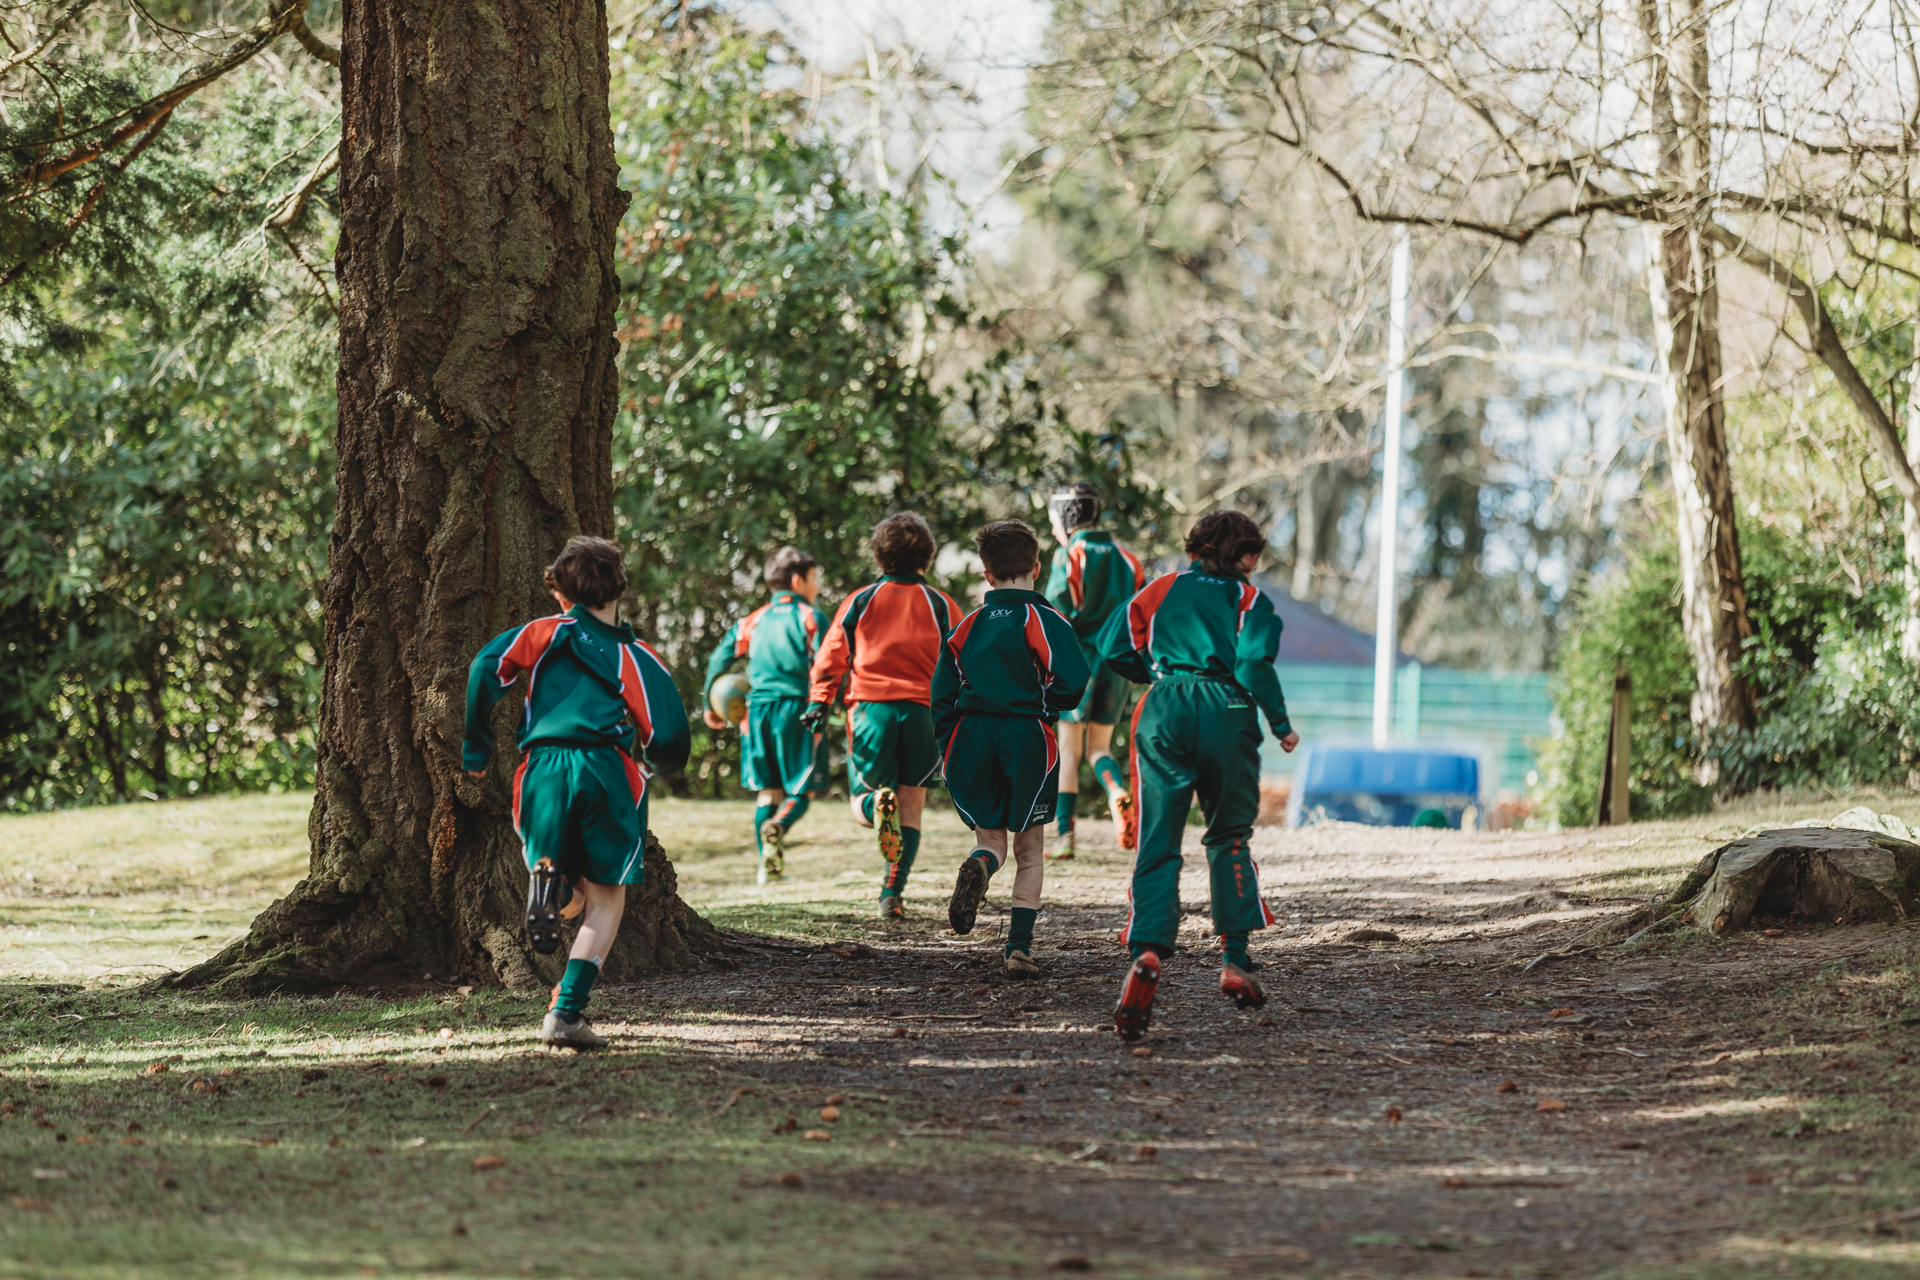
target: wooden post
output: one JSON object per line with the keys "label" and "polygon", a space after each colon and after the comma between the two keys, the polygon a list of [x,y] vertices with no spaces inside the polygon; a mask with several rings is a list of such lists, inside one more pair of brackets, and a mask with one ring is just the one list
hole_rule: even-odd
{"label": "wooden post", "polygon": [[1617,663],[1602,778],[1595,825],[1617,825],[1629,822],[1630,731],[1631,719],[1631,678],[1623,663]]}

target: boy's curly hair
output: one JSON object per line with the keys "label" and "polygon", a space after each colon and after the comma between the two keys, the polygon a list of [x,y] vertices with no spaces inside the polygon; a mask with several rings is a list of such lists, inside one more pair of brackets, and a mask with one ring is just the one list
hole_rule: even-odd
{"label": "boy's curly hair", "polygon": [[1036,532],[1021,520],[1007,520],[992,523],[980,529],[975,536],[975,545],[986,575],[994,580],[1003,582],[1034,572],[1038,561],[1039,544]]}
{"label": "boy's curly hair", "polygon": [[765,581],[772,590],[783,591],[791,589],[793,577],[803,577],[811,571],[817,563],[814,557],[791,546],[784,546],[775,551],[767,560],[764,572]]}
{"label": "boy's curly hair", "polygon": [[1210,573],[1220,576],[1232,576],[1238,572],[1238,562],[1247,554],[1265,551],[1267,538],[1251,518],[1235,510],[1222,510],[1210,513],[1199,520],[1185,538],[1184,550],[1188,557],[1201,565]]}
{"label": "boy's curly hair", "polygon": [[558,592],[577,604],[596,609],[620,598],[627,588],[627,576],[621,551],[617,544],[598,537],[576,536],[569,540],[559,555],[545,572],[544,583],[549,590]]}
{"label": "boy's curly hair", "polygon": [[904,575],[924,572],[932,564],[937,548],[931,531],[926,521],[917,513],[905,512],[889,516],[875,527],[870,540],[870,550],[883,573],[890,575]]}

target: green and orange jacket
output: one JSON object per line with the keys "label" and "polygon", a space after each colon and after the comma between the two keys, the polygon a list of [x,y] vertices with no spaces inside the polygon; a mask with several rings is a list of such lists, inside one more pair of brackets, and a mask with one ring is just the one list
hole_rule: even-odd
{"label": "green and orange jacket", "polygon": [[1090,528],[1073,530],[1066,544],[1053,554],[1045,595],[1053,606],[1069,620],[1075,633],[1091,649],[1108,618],[1146,585],[1146,576],[1139,558],[1115,541],[1110,533]]}
{"label": "green and orange jacket", "polygon": [[1217,577],[1196,566],[1153,580],[1110,617],[1098,640],[1098,654],[1112,669],[1134,682],[1147,682],[1177,673],[1236,683],[1250,694],[1264,713],[1277,739],[1292,731],[1275,665],[1283,627],[1269,599],[1242,576]]}
{"label": "green and orange jacket", "polygon": [[843,601],[830,626],[810,672],[810,702],[831,704],[843,688],[845,703],[900,701],[929,705],[932,680],[943,640],[962,614],[957,603],[918,574],[886,575]]}
{"label": "green and orange jacket", "polygon": [[746,661],[746,674],[750,685],[749,702],[761,702],[781,698],[806,699],[809,692],[810,669],[828,625],[826,616],[792,590],[774,591],[771,602],[742,617],[730,628],[708,659],[703,693],[710,693],[715,682],[743,657]]}
{"label": "green and orange jacket", "polygon": [[988,590],[983,606],[959,621],[943,644],[931,688],[936,740],[945,745],[963,718],[972,715],[1033,718],[1051,722],[1079,704],[1092,674],[1071,624],[1038,593],[1013,589]]}
{"label": "green and orange jacket", "polygon": [[527,677],[525,712],[518,743],[523,752],[538,746],[615,747],[659,772],[674,773],[685,766],[691,746],[690,726],[677,689],[663,660],[626,625],[607,626],[578,604],[566,614],[540,618],[502,633],[483,648],[470,667],[462,760],[466,771],[486,769],[495,743],[489,714],[522,673]]}

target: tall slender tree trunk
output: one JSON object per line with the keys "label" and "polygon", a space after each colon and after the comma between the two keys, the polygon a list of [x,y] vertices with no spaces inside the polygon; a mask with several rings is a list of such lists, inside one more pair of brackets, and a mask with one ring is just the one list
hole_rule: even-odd
{"label": "tall slender tree trunk", "polygon": [[[1911,664],[1920,664],[1920,509],[1912,500],[1903,500],[1903,516],[1905,617],[1902,634],[1901,652],[1904,660]],[[1915,324],[1916,354],[1909,385],[1904,442],[1905,453],[1911,467],[1920,470],[1920,319]]]}
{"label": "tall slender tree trunk", "polygon": [[[1697,731],[1753,726],[1756,706],[1738,664],[1751,633],[1727,443],[1716,265],[1713,246],[1702,233],[1711,176],[1710,57],[1707,0],[1675,0],[1664,24],[1656,0],[1641,0],[1641,19],[1652,53],[1652,121],[1658,171],[1669,193],[1665,223],[1650,241],[1649,280],[1664,371],[1668,446],[1676,499],[1684,631],[1697,676],[1690,717]],[[1710,762],[1703,761],[1698,779],[1709,784],[1717,780]]]}
{"label": "tall slender tree trunk", "polygon": [[[349,0],[344,21],[338,491],[326,594],[326,663],[309,876],[257,920],[249,936],[177,980],[243,990],[425,977],[529,985],[549,980],[560,959],[532,954],[520,924],[526,873],[509,817],[506,750],[482,781],[460,771],[466,668],[480,644],[503,628],[555,609],[541,588],[542,569],[571,534],[612,532],[611,425],[616,406],[613,237],[628,198],[619,189],[609,121],[606,17],[602,0]],[[713,932],[677,900],[671,866],[653,845],[607,975],[680,962]],[[511,742],[511,712],[504,707],[495,728]]]}

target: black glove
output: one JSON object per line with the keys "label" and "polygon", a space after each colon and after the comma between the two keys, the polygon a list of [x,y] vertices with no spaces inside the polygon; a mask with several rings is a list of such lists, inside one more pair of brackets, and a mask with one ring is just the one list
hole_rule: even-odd
{"label": "black glove", "polygon": [[812,702],[799,716],[799,721],[810,730],[817,732],[822,730],[831,710],[830,704],[823,702]]}

